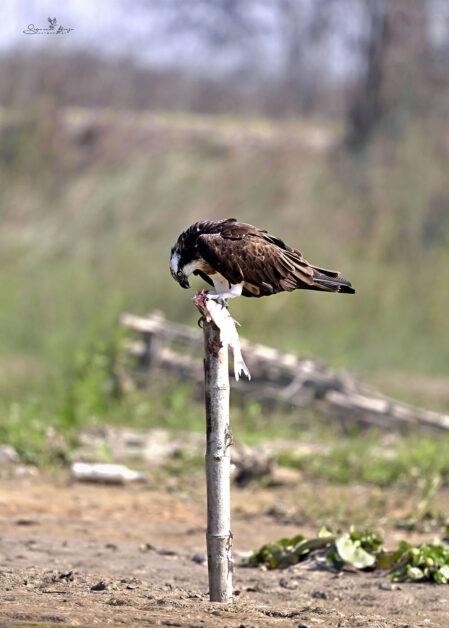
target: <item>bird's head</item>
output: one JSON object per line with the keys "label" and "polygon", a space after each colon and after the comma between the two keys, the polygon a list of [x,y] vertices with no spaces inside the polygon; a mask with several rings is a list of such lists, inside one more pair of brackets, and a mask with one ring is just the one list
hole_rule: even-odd
{"label": "bird's head", "polygon": [[187,266],[191,260],[187,260],[185,253],[177,244],[171,249],[170,262],[170,271],[173,278],[178,282],[180,286],[186,289],[190,287],[188,279],[188,273],[185,272]]}

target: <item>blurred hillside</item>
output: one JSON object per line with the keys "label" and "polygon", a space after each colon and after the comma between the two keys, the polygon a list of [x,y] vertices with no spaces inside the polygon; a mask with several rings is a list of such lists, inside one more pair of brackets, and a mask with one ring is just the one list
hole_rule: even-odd
{"label": "blurred hillside", "polygon": [[248,335],[302,353],[311,353],[337,364],[363,370],[403,370],[425,373],[447,373],[449,352],[441,341],[446,331],[448,230],[446,165],[447,141],[438,127],[416,121],[399,142],[379,137],[364,155],[351,156],[340,148],[341,133],[335,125],[302,120],[279,122],[268,119],[103,111],[54,109],[46,101],[40,107],[13,116],[3,111],[1,155],[3,180],[1,237],[2,241],[3,304],[1,310],[4,349],[11,353],[39,353],[48,342],[59,352],[57,337],[75,347],[92,328],[100,335],[115,323],[122,308],[144,312],[158,307],[179,320],[196,318],[187,293],[178,290],[167,272],[167,252],[181,230],[196,219],[232,216],[266,227],[302,249],[306,257],[325,266],[341,268],[358,288],[357,297],[296,293],[265,300],[233,302],[233,310]]}

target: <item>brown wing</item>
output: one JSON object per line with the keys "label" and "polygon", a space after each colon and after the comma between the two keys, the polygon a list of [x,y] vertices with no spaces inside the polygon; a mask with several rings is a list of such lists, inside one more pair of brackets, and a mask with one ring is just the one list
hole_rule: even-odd
{"label": "brown wing", "polygon": [[218,234],[204,234],[198,237],[197,243],[198,249],[203,258],[209,263],[229,281],[233,284],[244,282],[246,290],[243,292],[248,296],[261,296],[284,291],[290,291],[303,287],[313,288],[314,280],[314,273],[313,269],[297,250],[289,248],[280,240],[264,231],[243,223],[234,223]]}
{"label": "brown wing", "polygon": [[300,251],[290,247],[278,238],[249,224],[237,222],[234,218],[216,224],[216,232],[198,236],[197,247],[204,259],[233,284],[244,282],[243,295],[248,296],[263,296],[283,291],[292,291],[296,289],[303,289],[334,292],[355,293],[350,282],[342,278],[339,272],[314,266],[304,259]]}

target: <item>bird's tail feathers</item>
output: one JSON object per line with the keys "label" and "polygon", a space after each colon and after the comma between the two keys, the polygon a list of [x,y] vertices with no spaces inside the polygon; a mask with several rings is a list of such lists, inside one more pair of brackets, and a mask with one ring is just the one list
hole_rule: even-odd
{"label": "bird's tail feathers", "polygon": [[351,282],[341,277],[339,272],[312,266],[314,272],[313,274],[314,284],[319,288],[333,292],[345,293],[354,295],[355,291],[352,286]]}

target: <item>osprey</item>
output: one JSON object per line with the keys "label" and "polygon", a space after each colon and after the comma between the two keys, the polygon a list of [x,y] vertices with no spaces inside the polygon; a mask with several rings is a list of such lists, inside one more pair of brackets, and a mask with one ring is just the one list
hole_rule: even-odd
{"label": "osprey", "polygon": [[202,221],[193,224],[182,233],[171,250],[170,263],[170,270],[173,277],[183,288],[189,288],[188,275],[198,275],[215,288],[215,292],[208,292],[208,296],[225,304],[228,299],[242,295],[248,297],[262,297],[285,291],[289,292],[298,289],[303,289],[347,293],[351,294],[355,292],[350,282],[340,276],[339,272],[314,266],[304,259],[300,251],[287,245],[280,239],[263,230],[249,224],[238,222],[234,217],[219,221]]}

